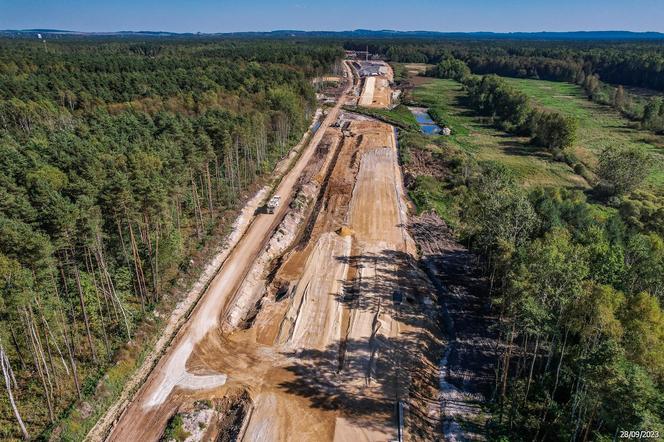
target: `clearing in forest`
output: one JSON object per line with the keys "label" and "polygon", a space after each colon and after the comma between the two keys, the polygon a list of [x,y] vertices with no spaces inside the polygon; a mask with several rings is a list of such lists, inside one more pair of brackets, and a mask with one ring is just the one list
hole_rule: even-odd
{"label": "clearing in forest", "polygon": [[[109,441],[158,440],[175,412],[194,431],[202,421],[206,430],[201,440],[235,440],[241,432],[241,440],[290,440],[383,441],[396,440],[401,431],[410,440],[436,440],[445,410],[441,395],[439,361],[444,349],[436,310],[437,290],[417,263],[417,249],[408,229],[408,205],[398,160],[396,134],[393,126],[360,115],[338,112],[346,97],[341,97],[307,148],[276,189],[283,201],[273,214],[257,216],[220,269],[187,322],[111,433]],[[233,410],[234,417],[229,423],[225,409]],[[449,420],[455,421],[457,415],[449,413]],[[217,426],[214,416],[224,421]]]}
{"label": "clearing in forest", "polygon": [[635,123],[630,121],[622,116],[615,110],[607,106],[590,101],[583,90],[579,86],[568,83],[528,79],[504,78],[507,82],[530,97],[543,107],[574,116],[578,121],[577,140],[573,148],[574,154],[593,169],[596,161],[596,154],[608,146],[641,146],[650,151],[655,157],[655,166],[648,180],[649,184],[656,186],[664,186],[664,136],[655,134],[649,131],[637,128]]}
{"label": "clearing in forest", "polygon": [[416,86],[411,93],[411,99],[429,108],[432,113],[442,116],[442,123],[451,128],[453,134],[446,138],[450,144],[472,154],[478,160],[492,160],[503,164],[513,171],[519,180],[526,185],[534,185],[576,187],[587,188],[587,183],[566,164],[554,160],[549,152],[530,144],[529,138],[510,135],[495,128],[485,119],[479,117],[475,111],[466,105],[464,100],[466,96],[461,84],[453,80],[437,79],[431,79]]}

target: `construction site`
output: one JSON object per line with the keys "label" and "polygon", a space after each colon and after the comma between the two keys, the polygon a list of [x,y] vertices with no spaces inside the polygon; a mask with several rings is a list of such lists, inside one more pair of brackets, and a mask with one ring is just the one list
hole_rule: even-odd
{"label": "construction site", "polygon": [[[386,62],[345,62],[344,89],[285,174],[262,210],[242,219],[236,227],[236,242],[212,276],[194,309],[131,400],[106,419],[109,428],[95,428],[88,438],[114,441],[159,440],[175,414],[181,417],[188,440],[307,441],[366,441],[439,440],[443,438],[445,406],[440,362],[445,352],[437,288],[419,263],[418,248],[411,234],[410,209],[398,160],[396,130],[391,125],[341,109],[346,105],[386,108],[392,104],[392,70]],[[455,429],[446,436],[455,441]]]}
{"label": "construction site", "polygon": [[356,105],[371,108],[391,108],[393,101],[393,90],[390,85],[393,81],[393,72],[391,66],[387,63],[383,61],[353,61],[353,66],[358,75],[361,80],[361,87],[358,99]]}

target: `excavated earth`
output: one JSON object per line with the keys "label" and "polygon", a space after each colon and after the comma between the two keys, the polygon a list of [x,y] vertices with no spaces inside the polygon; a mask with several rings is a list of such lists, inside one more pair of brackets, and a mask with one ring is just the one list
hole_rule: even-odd
{"label": "excavated earth", "polygon": [[442,325],[448,342],[440,362],[440,391],[442,406],[444,436],[446,441],[483,440],[488,415],[483,406],[491,396],[495,378],[495,363],[499,348],[494,326],[497,322],[488,303],[488,285],[479,268],[478,258],[458,243],[444,221],[431,212],[410,218],[409,230],[420,248],[420,264],[438,290]]}
{"label": "excavated earth", "polygon": [[460,342],[453,349],[444,339],[445,290],[434,265],[423,265],[412,233],[420,232],[409,219],[409,206],[398,161],[395,129],[388,124],[339,110],[339,104],[317,136],[316,145],[298,171],[292,193],[283,193],[279,216],[260,214],[244,236],[256,231],[272,231],[268,237],[250,242],[251,252],[238,251],[222,268],[208,290],[219,295],[205,297],[183,331],[109,437],[110,440],[159,440],[171,416],[177,413],[182,417],[190,440],[300,441],[369,441],[462,439],[464,434],[455,418],[467,412],[448,405],[455,394],[469,398],[447,382],[449,360],[462,357]]}
{"label": "excavated earth", "polygon": [[197,346],[187,364],[187,373],[224,373],[229,380],[214,393],[192,394],[192,398],[223,398],[227,392],[246,391],[252,402],[241,432],[243,440],[292,440],[385,441],[398,439],[399,430],[411,440],[434,440],[441,426],[437,361],[443,349],[437,324],[435,290],[422,270],[417,267],[415,245],[407,229],[407,208],[397,159],[395,135],[392,126],[346,114],[340,119],[340,129],[328,129],[315,158],[303,172],[296,205],[264,249],[232,303],[221,328],[209,333]]}
{"label": "excavated earth", "polygon": [[379,108],[386,108],[391,106],[392,102],[392,95],[393,91],[391,85],[393,78],[393,71],[390,65],[384,62],[374,62],[383,64],[387,71],[385,75],[370,76],[363,79],[360,95],[357,104],[362,107]]}

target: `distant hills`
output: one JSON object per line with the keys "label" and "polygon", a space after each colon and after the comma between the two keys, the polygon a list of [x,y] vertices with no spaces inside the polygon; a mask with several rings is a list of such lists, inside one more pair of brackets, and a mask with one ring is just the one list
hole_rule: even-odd
{"label": "distant hills", "polygon": [[578,40],[606,41],[645,40],[664,40],[664,33],[656,32],[604,31],[546,32],[519,32],[507,33],[485,32],[451,32],[417,31],[373,30],[360,29],[349,31],[319,31],[277,30],[266,32],[195,33],[179,33],[160,31],[128,31],[106,32],[84,32],[50,29],[28,29],[24,30],[0,30],[0,36],[18,38],[36,38],[39,33],[44,38],[89,37],[140,37],[144,38],[157,37],[177,37],[190,38],[194,37],[249,38],[354,38],[377,39],[476,39],[499,40]]}

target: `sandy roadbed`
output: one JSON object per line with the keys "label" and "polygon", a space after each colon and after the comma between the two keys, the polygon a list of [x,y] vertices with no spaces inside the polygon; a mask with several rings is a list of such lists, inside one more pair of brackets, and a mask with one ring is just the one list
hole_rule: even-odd
{"label": "sandy roadbed", "polygon": [[390,85],[393,80],[393,72],[391,66],[384,62],[372,62],[382,65],[385,70],[381,75],[375,75],[364,77],[362,88],[358,101],[358,105],[363,107],[384,108],[390,107],[392,103],[392,95],[393,91]]}
{"label": "sandy roadbed", "polygon": [[[427,292],[433,289],[412,264],[415,247],[405,227],[406,204],[397,157],[393,128],[387,124],[357,119],[341,123],[347,133],[326,180],[319,211],[312,214],[314,221],[307,236],[279,264],[273,272],[275,291],[286,293],[284,299],[268,293],[256,318],[247,330],[230,335],[242,336],[244,351],[251,352],[257,347],[268,346],[272,360],[255,361],[248,376],[226,367],[224,371],[250,391],[254,399],[243,440],[289,440],[388,441],[397,439],[398,426],[395,411],[399,401],[420,408],[416,399],[410,400],[409,386],[419,385],[414,372],[435,382],[437,367],[426,362],[417,349],[432,333],[427,330],[434,323],[420,314],[427,304],[417,301],[417,292]],[[416,425],[414,415],[406,422],[414,441],[426,425]],[[413,306],[395,307],[394,296],[398,292],[412,300]],[[436,386],[425,394],[435,404]],[[437,409],[427,413],[438,420]],[[316,430],[312,435],[312,421]]]}

